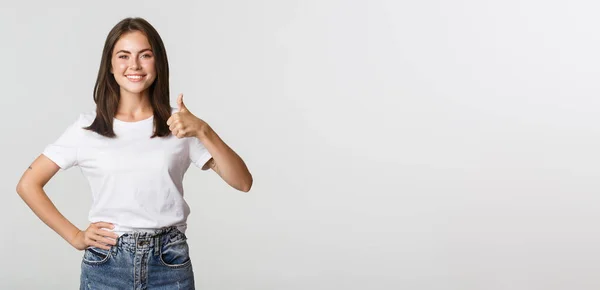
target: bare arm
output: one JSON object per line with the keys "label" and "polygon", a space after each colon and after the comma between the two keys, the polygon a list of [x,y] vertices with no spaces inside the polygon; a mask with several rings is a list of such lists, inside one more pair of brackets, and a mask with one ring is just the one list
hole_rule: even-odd
{"label": "bare arm", "polygon": [[43,188],[48,181],[59,171],[60,167],[44,155],[40,155],[29,167],[24,173],[17,186],[16,190],[19,195],[37,216],[47,225],[73,246],[79,249],[81,245],[74,245],[75,238],[81,231],[75,226],[60,213],[44,191]]}
{"label": "bare arm", "polygon": [[202,168],[204,170],[211,168],[228,184],[234,188],[247,193],[251,188],[253,183],[253,178],[246,165],[239,155],[230,148],[206,122],[192,114],[183,103],[183,95],[180,94],[177,100],[179,108],[178,112],[172,114],[167,123],[174,136],[178,138],[191,137],[198,138],[203,145],[208,150],[212,157]]}
{"label": "bare arm", "polygon": [[211,168],[225,181],[231,186],[243,192],[248,192],[252,186],[253,178],[246,165],[239,155],[234,152],[209,126],[205,126],[204,130],[200,130],[197,134],[198,137],[213,157],[201,168],[204,170]]}

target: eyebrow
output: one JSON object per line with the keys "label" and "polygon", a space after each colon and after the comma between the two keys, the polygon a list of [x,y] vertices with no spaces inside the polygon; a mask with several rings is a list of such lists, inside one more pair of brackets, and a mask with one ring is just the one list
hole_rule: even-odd
{"label": "eyebrow", "polygon": [[[118,51],[114,54],[123,53],[131,54],[131,52],[126,50],[125,50],[120,50]],[[145,48],[147,49],[143,49],[138,52],[138,53],[142,53],[148,51],[152,52],[153,51],[149,48]]]}

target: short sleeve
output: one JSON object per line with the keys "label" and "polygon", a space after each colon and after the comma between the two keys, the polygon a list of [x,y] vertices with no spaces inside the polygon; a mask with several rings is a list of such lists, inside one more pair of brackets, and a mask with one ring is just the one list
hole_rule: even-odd
{"label": "short sleeve", "polygon": [[189,155],[192,163],[194,163],[197,167],[202,168],[212,157],[210,153],[200,141],[197,137],[190,137],[189,148]]}
{"label": "short sleeve", "polygon": [[77,165],[77,156],[78,144],[81,138],[81,114],[78,119],[68,127],[56,141],[46,146],[42,154],[47,157],[55,163],[63,170],[65,170]]}

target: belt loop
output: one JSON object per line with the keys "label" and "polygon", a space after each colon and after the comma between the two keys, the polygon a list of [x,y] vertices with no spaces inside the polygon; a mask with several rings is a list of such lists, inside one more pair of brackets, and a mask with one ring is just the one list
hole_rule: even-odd
{"label": "belt loop", "polygon": [[120,243],[120,238],[119,236],[116,240],[116,245],[112,246],[111,247],[111,251],[113,254],[117,254],[117,249]]}
{"label": "belt loop", "polygon": [[154,255],[157,256],[160,254],[160,236],[158,233],[154,238]]}

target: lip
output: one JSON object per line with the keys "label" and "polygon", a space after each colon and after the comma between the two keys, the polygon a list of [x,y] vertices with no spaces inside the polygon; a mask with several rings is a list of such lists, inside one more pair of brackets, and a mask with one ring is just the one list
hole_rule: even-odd
{"label": "lip", "polygon": [[136,74],[129,74],[124,76],[131,82],[140,82],[145,79],[146,75]]}

